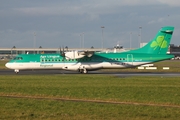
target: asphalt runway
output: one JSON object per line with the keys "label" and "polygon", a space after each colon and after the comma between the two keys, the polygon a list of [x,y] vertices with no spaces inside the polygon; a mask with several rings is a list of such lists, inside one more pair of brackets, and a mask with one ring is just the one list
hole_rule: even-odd
{"label": "asphalt runway", "polygon": [[[170,77],[180,77],[180,73],[176,73],[164,72],[115,72],[99,71],[90,71],[86,74],[106,74],[113,75],[121,77],[136,76],[153,76]],[[63,75],[67,74],[71,75],[76,74],[82,74],[80,73],[75,71],[71,71],[57,70],[24,70],[20,71],[17,75],[48,75],[46,74],[52,75],[56,74]],[[15,75],[17,74],[13,71],[15,70],[0,70],[0,75]]]}

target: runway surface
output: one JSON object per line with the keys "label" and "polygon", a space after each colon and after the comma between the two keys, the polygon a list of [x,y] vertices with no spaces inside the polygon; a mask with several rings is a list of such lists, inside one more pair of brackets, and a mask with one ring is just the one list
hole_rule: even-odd
{"label": "runway surface", "polygon": [[[113,75],[121,77],[136,76],[156,76],[169,77],[167,76],[172,77],[180,77],[180,73],[176,73],[164,72],[115,72],[99,71],[90,71],[86,74],[106,74]],[[53,74],[51,75],[56,74],[62,75],[67,74],[82,74],[80,73],[75,71],[71,71],[57,70],[27,70],[23,71],[23,70],[19,72],[18,75],[40,75]],[[13,70],[0,70],[0,75],[14,75],[16,74]]]}

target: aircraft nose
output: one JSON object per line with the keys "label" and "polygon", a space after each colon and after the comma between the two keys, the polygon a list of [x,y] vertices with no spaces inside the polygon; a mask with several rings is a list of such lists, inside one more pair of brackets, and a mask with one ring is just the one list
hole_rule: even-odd
{"label": "aircraft nose", "polygon": [[11,68],[9,67],[11,66],[10,63],[6,63],[5,65],[7,68]]}

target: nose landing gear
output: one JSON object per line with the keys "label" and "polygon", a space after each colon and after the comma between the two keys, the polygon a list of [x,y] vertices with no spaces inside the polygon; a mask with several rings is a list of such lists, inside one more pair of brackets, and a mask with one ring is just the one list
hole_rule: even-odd
{"label": "nose landing gear", "polygon": [[16,69],[13,71],[17,74],[20,72],[18,71],[20,70]]}

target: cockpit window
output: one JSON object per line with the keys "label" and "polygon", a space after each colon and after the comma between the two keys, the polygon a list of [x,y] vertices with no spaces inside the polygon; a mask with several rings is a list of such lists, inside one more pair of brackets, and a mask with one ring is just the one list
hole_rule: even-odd
{"label": "cockpit window", "polygon": [[23,60],[23,58],[21,57],[16,57],[12,60]]}

